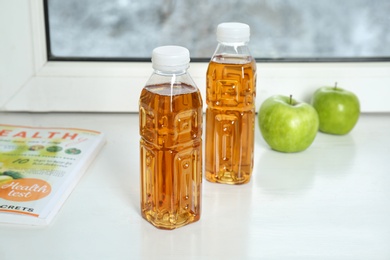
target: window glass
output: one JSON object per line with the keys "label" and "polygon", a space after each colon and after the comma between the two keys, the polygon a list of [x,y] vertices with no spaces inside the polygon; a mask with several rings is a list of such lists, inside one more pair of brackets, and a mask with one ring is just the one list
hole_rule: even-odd
{"label": "window glass", "polygon": [[206,60],[212,55],[216,45],[215,31],[218,24],[222,22],[235,21],[247,23],[251,28],[251,37],[250,46],[252,53],[257,59],[272,60],[313,60],[358,58],[383,59],[390,57],[390,1],[386,0],[218,0],[209,1],[203,0],[188,0],[184,1],[174,0],[68,0],[45,0],[49,59],[136,60],[150,60],[151,51],[157,46],[171,44],[186,46],[191,52],[192,60]]}

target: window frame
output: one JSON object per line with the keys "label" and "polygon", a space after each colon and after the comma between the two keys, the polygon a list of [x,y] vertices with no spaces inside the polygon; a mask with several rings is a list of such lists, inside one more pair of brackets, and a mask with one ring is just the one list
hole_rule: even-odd
{"label": "window frame", "polygon": [[[70,61],[50,61],[47,57],[47,51],[43,0],[25,0],[21,1],[3,1],[3,12],[10,12],[20,18],[12,26],[4,22],[0,23],[0,30],[5,32],[7,38],[2,50],[6,58],[0,60],[0,65],[10,70],[0,75],[0,91],[4,94],[0,99],[0,111],[59,112],[138,112],[138,98],[140,92],[152,71],[150,62]],[[256,107],[260,105],[265,98],[275,94],[292,95],[299,100],[310,102],[311,95],[319,86],[330,85],[337,81],[339,86],[355,92],[361,100],[361,107],[363,112],[390,112],[390,103],[386,100],[390,93],[390,61],[350,62],[295,62],[259,62],[258,65]],[[191,62],[190,72],[205,100],[205,75],[207,68],[207,62]],[[22,51],[26,55],[15,55],[15,51]]]}

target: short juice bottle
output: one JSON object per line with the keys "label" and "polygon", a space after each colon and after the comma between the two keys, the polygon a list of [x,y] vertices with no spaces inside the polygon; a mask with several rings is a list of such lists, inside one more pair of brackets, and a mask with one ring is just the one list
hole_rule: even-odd
{"label": "short juice bottle", "polygon": [[178,46],[162,46],[153,50],[152,61],[154,71],[141,93],[139,103],[140,154],[141,182],[141,212],[143,217],[157,228],[166,229],[174,229],[199,220],[201,212],[202,158],[202,99],[198,89],[187,71],[190,59],[189,52],[186,48]]}
{"label": "short juice bottle", "polygon": [[206,100],[207,104],[206,117],[206,137],[205,162],[206,178],[209,182],[231,184],[243,184],[249,182],[251,177],[253,166],[255,115],[256,73],[256,63],[250,53],[248,45],[250,34],[250,29],[248,25],[240,23],[223,23],[218,25],[217,32],[218,45],[208,67],[206,81]]}

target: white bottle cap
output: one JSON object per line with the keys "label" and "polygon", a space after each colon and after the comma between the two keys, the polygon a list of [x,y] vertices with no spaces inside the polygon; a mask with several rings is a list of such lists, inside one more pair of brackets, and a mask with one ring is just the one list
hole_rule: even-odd
{"label": "white bottle cap", "polygon": [[249,42],[250,36],[250,29],[249,25],[242,23],[232,22],[228,22],[230,23],[222,23],[218,25],[217,30],[217,40],[220,42],[234,43],[235,42]]}
{"label": "white bottle cap", "polygon": [[176,71],[186,70],[188,68],[190,60],[190,54],[188,49],[180,46],[162,46],[154,49],[152,53],[152,66],[155,70],[171,72]]}

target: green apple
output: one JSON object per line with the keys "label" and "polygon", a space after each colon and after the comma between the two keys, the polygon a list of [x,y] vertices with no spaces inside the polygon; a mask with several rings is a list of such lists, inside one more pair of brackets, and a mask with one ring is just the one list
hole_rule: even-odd
{"label": "green apple", "polygon": [[349,133],[353,129],[357,122],[360,115],[360,104],[356,94],[338,87],[337,84],[333,87],[320,87],[314,94],[312,100],[312,104],[318,113],[320,122],[319,129],[321,132],[338,135],[343,135]]}
{"label": "green apple", "polygon": [[296,101],[290,97],[280,95],[276,95],[270,97],[263,102],[259,110],[258,119],[260,130],[264,139],[273,150],[289,153],[303,151],[311,145],[315,138],[318,131],[319,123],[319,119],[316,111],[310,104]]}

